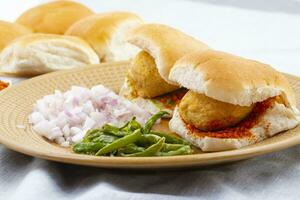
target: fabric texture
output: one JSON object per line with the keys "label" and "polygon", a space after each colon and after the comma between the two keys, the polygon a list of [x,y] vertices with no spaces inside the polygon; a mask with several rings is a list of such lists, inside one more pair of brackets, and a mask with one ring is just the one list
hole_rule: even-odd
{"label": "fabric texture", "polygon": [[[223,165],[192,169],[174,170],[139,171],[127,170],[113,170],[64,164],[38,159],[15,152],[0,145],[0,199],[11,200],[20,199],[24,200],[39,199],[72,199],[77,200],[94,199],[113,200],[117,199],[146,200],[161,199],[165,200],[188,199],[228,200],[237,199],[245,200],[300,199],[300,146],[295,147],[244,161]],[[268,1],[254,0],[250,1],[230,0],[217,1],[213,0],[139,0],[116,0],[104,1],[82,0],[83,3],[92,8],[97,12],[116,10],[126,10],[139,13],[148,22],[156,22],[168,24],[184,31],[200,39],[214,48],[269,63],[279,70],[285,72],[300,75],[299,59],[300,43],[300,0],[278,0]],[[22,0],[12,0],[0,3],[0,18],[15,19],[20,12],[33,5],[45,1],[33,0],[27,0],[25,4]],[[19,81],[19,78],[12,81]]]}
{"label": "fabric texture", "polygon": [[276,153],[274,153],[248,160],[224,165],[207,167],[196,169],[175,170],[169,171],[164,170],[150,171],[111,170],[98,168],[78,166],[47,161],[26,156],[7,149],[2,146],[0,148],[0,199],[12,200],[19,199],[26,200],[47,197],[47,199],[72,199],[76,200],[93,199],[128,199],[133,200],[172,199],[222,199],[226,200],[237,199],[299,199],[300,192],[299,188],[300,172],[300,147],[296,147]]}

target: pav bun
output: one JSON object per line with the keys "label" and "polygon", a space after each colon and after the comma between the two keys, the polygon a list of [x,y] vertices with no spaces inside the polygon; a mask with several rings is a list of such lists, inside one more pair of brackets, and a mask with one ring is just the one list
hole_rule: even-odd
{"label": "pav bun", "polygon": [[67,29],[75,22],[83,18],[93,14],[93,13],[90,9],[79,3],[72,1],[60,0],[58,1],[54,1],[36,6],[26,11],[17,18],[16,22],[29,28],[34,32],[39,33],[62,34],[64,34]]}
{"label": "pav bun", "polygon": [[97,55],[89,45],[83,40],[76,37],[59,35],[49,34],[30,34],[18,38],[15,40],[2,51],[0,55],[0,68],[2,72],[18,75],[36,75],[57,70],[69,69],[77,67],[82,67],[91,64],[99,64],[99,59]]}
{"label": "pav bun", "polygon": [[188,35],[174,28],[165,25],[159,24],[145,24],[140,26],[132,31],[128,38],[129,43],[138,47],[143,50],[147,52],[154,58],[158,72],[163,79],[170,84],[174,84],[174,82],[170,81],[168,77],[171,69],[177,60],[187,54],[197,51],[202,51],[208,49],[207,45]]}
{"label": "pav bun", "polygon": [[127,43],[127,37],[131,30],[137,27],[143,23],[142,19],[137,15],[133,13],[127,12],[108,12],[87,17],[79,21],[74,24],[67,30],[65,34],[68,35],[77,36],[87,41],[93,48],[97,53],[100,58],[103,62],[115,61],[128,60],[135,56],[139,50],[138,48],[134,46]]}
{"label": "pav bun", "polygon": [[249,106],[253,104],[281,94],[283,95],[285,101],[292,107],[296,107],[295,95],[288,82],[285,77],[270,66],[256,61],[247,59],[222,52],[213,50],[207,50],[190,54],[178,60],[170,72],[169,79],[186,88],[198,93],[202,93],[214,99],[236,105],[245,106]]}
{"label": "pav bun", "polygon": [[[120,91],[120,95],[132,100],[138,104],[138,105],[152,113],[154,113],[160,110],[164,110],[172,114],[175,103],[173,102],[175,92],[180,88],[177,84],[168,80],[168,75],[170,70],[176,61],[177,60],[186,54],[191,52],[204,50],[208,48],[208,46],[192,37],[174,28],[165,25],[157,24],[144,24],[132,30],[128,37],[128,42],[142,50],[133,60],[124,83]],[[168,102],[172,102],[171,106]],[[154,98],[159,98],[155,100]]]}
{"label": "pav bun", "polygon": [[[268,137],[270,137],[282,131],[296,127],[299,123],[300,119],[298,110],[295,103],[295,95],[288,82],[284,76],[268,65],[247,59],[221,52],[212,50],[208,50],[187,55],[177,61],[175,65],[170,72],[169,79],[190,90],[175,109],[173,116],[169,124],[170,129],[189,141],[204,151],[219,151],[239,148],[247,145],[256,143]],[[222,119],[221,127],[206,127],[212,121]],[[237,111],[236,119],[231,123],[226,123],[226,118],[231,119],[233,114]]]}
{"label": "pav bun", "polygon": [[5,47],[11,42],[18,37],[28,34],[32,33],[33,32],[29,29],[21,25],[14,23],[4,21],[0,20],[0,53],[4,47]]}

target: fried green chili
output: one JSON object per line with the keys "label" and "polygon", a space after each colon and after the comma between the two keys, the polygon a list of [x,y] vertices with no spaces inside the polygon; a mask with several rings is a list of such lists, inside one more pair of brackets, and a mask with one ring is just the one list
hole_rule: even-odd
{"label": "fried green chili", "polygon": [[73,151],[77,153],[100,156],[118,156],[131,157],[154,156],[169,156],[191,154],[192,150],[188,142],[176,136],[165,133],[154,131],[151,130],[155,123],[161,118],[168,113],[164,111],[160,111],[154,115],[146,122],[144,127],[133,118],[122,126],[121,127],[117,127],[110,124],[106,124],[100,129],[89,130],[82,141],[74,145],[73,146]]}

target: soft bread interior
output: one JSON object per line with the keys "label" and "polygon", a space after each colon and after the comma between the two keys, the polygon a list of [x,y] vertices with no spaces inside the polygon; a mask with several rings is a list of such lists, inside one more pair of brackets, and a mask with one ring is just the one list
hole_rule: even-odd
{"label": "soft bread interior", "polygon": [[38,34],[33,36],[26,36],[18,39],[3,50],[0,56],[0,64],[2,72],[29,75],[34,75],[59,70],[69,69],[77,67],[82,67],[88,64],[95,64],[99,63],[99,59],[96,53],[81,39],[72,37],[50,35]]}
{"label": "soft bread interior", "polygon": [[140,21],[128,21],[121,24],[120,25],[112,36],[105,57],[103,58],[105,62],[118,61],[129,60],[135,56],[140,50],[139,48],[127,42],[127,38],[129,34],[134,28],[138,27],[141,23]]}
{"label": "soft bread interior", "polygon": [[292,109],[284,106],[285,104],[275,103],[273,107],[269,108],[260,119],[259,123],[258,123],[250,129],[252,135],[248,137],[236,138],[224,138],[206,137],[199,136],[190,132],[185,123],[181,118],[177,108],[175,108],[173,116],[169,123],[170,130],[178,134],[202,150],[206,152],[221,151],[241,148],[241,147],[256,143],[266,138],[274,135],[285,130],[292,129],[298,125],[300,120],[299,115],[295,115]]}

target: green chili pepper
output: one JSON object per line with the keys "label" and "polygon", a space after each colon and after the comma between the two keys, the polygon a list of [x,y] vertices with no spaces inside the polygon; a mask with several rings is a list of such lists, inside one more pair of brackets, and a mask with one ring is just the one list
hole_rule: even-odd
{"label": "green chili pepper", "polygon": [[146,149],[142,147],[140,147],[138,146],[133,143],[131,144],[126,145],[128,146],[123,147],[118,150],[118,155],[125,154],[130,154],[144,151]]}
{"label": "green chili pepper", "polygon": [[134,116],[130,121],[126,122],[124,125],[119,128],[119,130],[125,129],[131,121],[132,120],[136,119],[135,118]]}
{"label": "green chili pepper", "polygon": [[119,128],[109,124],[105,124],[102,128],[101,131],[103,131],[105,133],[113,135],[120,137],[122,137],[126,135],[126,132],[122,131],[119,130]]}
{"label": "green chili pepper", "polygon": [[144,146],[149,146],[155,143],[161,139],[162,138],[158,136],[153,134],[142,134],[142,135],[138,140],[136,143],[141,146],[146,147]]}
{"label": "green chili pepper", "polygon": [[134,157],[151,156],[156,156],[163,147],[165,139],[163,138],[161,138],[158,142],[152,145],[143,151],[141,152],[130,154],[122,154],[122,156],[130,157]]}
{"label": "green chili pepper", "polygon": [[101,136],[100,135],[104,133],[99,129],[95,129],[91,130],[87,131],[87,132],[82,142],[88,142],[92,141],[95,137]]}
{"label": "green chili pepper", "polygon": [[107,135],[103,134],[98,137],[96,137],[91,141],[94,142],[100,142],[107,143],[105,144],[111,143],[116,140],[120,138],[117,137],[112,135]]}
{"label": "green chili pepper", "polygon": [[137,122],[135,117],[133,118],[127,123],[125,123],[127,124],[119,129],[119,130],[127,132],[132,132],[138,129],[142,128],[142,126]]}
{"label": "green chili pepper", "polygon": [[131,143],[133,143],[139,139],[141,135],[141,130],[139,129],[130,134],[116,140],[109,144],[108,144],[97,152],[96,154],[97,156],[106,154],[107,153],[111,152],[118,149]]}
{"label": "green chili pepper", "polygon": [[185,145],[176,150],[165,152],[159,152],[159,156],[169,156],[182,155],[191,154],[193,151],[190,146]]}
{"label": "green chili pepper", "polygon": [[158,119],[169,113],[164,111],[160,111],[151,117],[146,123],[144,127],[143,127],[137,122],[135,116],[121,127],[117,127],[109,124],[106,124],[100,129],[89,130],[83,140],[73,146],[73,151],[77,153],[90,154],[92,155],[121,156],[131,157],[136,156],[164,156],[183,155],[193,153],[189,143],[186,141],[170,134],[153,131],[151,129]]}
{"label": "green chili pepper", "polygon": [[145,125],[142,129],[142,133],[144,134],[148,134],[153,126],[156,122],[156,121],[162,117],[167,114],[169,114],[168,112],[164,111],[159,111],[159,112],[155,114],[147,121]]}
{"label": "green chili pepper", "polygon": [[171,144],[165,143],[163,148],[162,151],[163,152],[173,151],[178,149],[184,146],[185,146],[187,145],[179,144]]}
{"label": "green chili pepper", "polygon": [[182,144],[189,145],[190,143],[185,140],[182,139],[176,136],[170,134],[153,131],[150,131],[150,133],[161,137],[165,137],[166,138],[166,142],[168,143],[175,144]]}
{"label": "green chili pepper", "polygon": [[84,143],[80,142],[82,143],[78,143],[73,146],[73,151],[77,153],[91,154],[95,154],[98,150],[105,146],[105,143],[97,142],[88,142]]}

